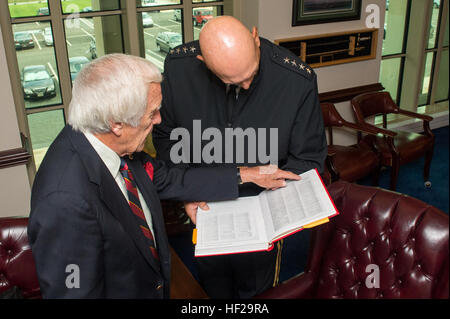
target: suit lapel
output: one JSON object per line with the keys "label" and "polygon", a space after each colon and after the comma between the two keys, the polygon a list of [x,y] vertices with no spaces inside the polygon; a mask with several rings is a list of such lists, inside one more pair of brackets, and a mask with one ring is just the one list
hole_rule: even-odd
{"label": "suit lapel", "polygon": [[[105,181],[100,186],[100,192],[102,200],[116,218],[122,225],[124,229],[133,240],[141,253],[147,261],[156,272],[159,272],[160,267],[158,261],[155,260],[151,254],[150,249],[144,237],[128,204],[116,183],[108,172],[105,173]],[[108,177],[112,180],[107,181]]]}
{"label": "suit lapel", "polygon": [[80,158],[84,165],[91,182],[97,184],[99,188],[100,198],[105,205],[123,227],[126,233],[130,236],[145,259],[155,271],[159,273],[160,269],[159,264],[153,257],[147,244],[145,238],[141,232],[136,222],[132,212],[126,200],[116,182],[99,156],[88,141],[83,134],[72,130],[69,125],[65,129],[70,130],[69,135],[74,147],[80,155]]}

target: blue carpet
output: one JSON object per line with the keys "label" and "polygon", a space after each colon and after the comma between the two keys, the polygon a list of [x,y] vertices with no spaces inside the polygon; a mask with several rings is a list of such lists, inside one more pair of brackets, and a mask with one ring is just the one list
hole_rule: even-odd
{"label": "blue carpet", "polygon": [[[407,164],[400,167],[397,187],[396,192],[402,193],[414,197],[438,208],[449,214],[449,126],[433,130],[435,137],[435,146],[430,171],[430,180],[432,184],[430,188],[424,187],[423,175],[424,165],[424,158],[415,161]],[[389,189],[390,177],[390,168],[381,172],[379,186],[383,188]],[[364,185],[371,185],[370,177],[358,182]]]}
{"label": "blue carpet", "polygon": [[[430,179],[433,185],[429,188],[424,188],[423,175],[424,160],[423,158],[414,162],[401,166],[397,186],[397,192],[403,193],[416,198],[434,206],[442,210],[448,214],[449,210],[449,126],[433,130],[435,137],[435,145],[432,163],[431,162]],[[304,230],[284,239],[280,276],[280,281],[286,280],[304,271],[306,264],[311,230]],[[195,277],[198,278],[195,262],[193,255],[194,248],[191,242],[191,233],[168,237],[171,245]],[[390,169],[383,170],[380,176],[379,187],[389,189],[390,175]],[[371,185],[371,179],[369,177],[357,183],[364,185]]]}

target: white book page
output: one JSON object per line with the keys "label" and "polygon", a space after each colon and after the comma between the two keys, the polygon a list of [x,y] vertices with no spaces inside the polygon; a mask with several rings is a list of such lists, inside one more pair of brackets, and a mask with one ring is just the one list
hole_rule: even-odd
{"label": "white book page", "polygon": [[267,243],[268,241],[265,229],[261,215],[261,209],[258,198],[254,197],[245,197],[230,201],[208,203],[210,210],[204,211],[199,209],[197,215],[197,240],[196,249],[210,248],[218,246],[223,247],[241,246],[256,243]]}
{"label": "white book page", "polygon": [[301,175],[301,181],[288,181],[286,187],[278,189],[274,191],[265,191],[259,195],[264,217],[267,226],[266,231],[270,239],[275,238],[286,232],[334,214],[336,212],[326,192],[322,183],[315,170],[311,170]]}

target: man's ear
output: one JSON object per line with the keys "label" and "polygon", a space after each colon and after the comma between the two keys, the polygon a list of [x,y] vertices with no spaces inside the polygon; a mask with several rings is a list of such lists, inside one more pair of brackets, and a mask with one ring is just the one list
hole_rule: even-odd
{"label": "man's ear", "polygon": [[122,135],[123,129],[123,123],[121,122],[113,122],[111,121],[110,123],[111,131],[115,136],[120,137]]}
{"label": "man's ear", "polygon": [[255,25],[252,29],[252,36],[254,39],[255,43],[259,49],[260,46],[260,42],[258,30]]}
{"label": "man's ear", "polygon": [[204,62],[204,59],[201,55],[197,55],[196,58],[203,62]]}

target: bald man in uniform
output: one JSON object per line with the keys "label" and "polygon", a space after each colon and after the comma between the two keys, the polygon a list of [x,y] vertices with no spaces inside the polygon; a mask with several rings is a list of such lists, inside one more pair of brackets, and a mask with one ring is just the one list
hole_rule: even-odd
{"label": "bald man in uniform", "polygon": [[[211,163],[194,161],[192,148],[188,166],[252,166],[268,164],[252,157],[251,151],[269,150],[269,131],[277,129],[277,159],[279,168],[299,174],[315,168],[322,172],[327,150],[326,140],[318,94],[316,75],[312,69],[291,52],[259,36],[255,27],[250,31],[237,19],[227,16],[211,19],[202,29],[199,40],[182,45],[171,51],[166,58],[162,90],[163,94],[162,123],[156,127],[153,136],[158,157],[171,162],[170,150],[179,140],[171,140],[170,135],[173,129],[181,127],[189,131],[191,137],[195,135],[194,120],[201,120],[201,129],[216,128],[225,136],[225,129],[253,129],[258,133],[256,146],[248,139],[242,155],[235,143],[233,163],[226,159],[226,140],[222,141],[223,149],[222,160]],[[280,266],[282,242],[278,241],[270,251],[196,258],[201,283],[211,298],[250,298],[277,284]],[[239,188],[240,196],[256,195],[263,189],[244,182]],[[197,203],[186,204],[186,211],[194,222]],[[266,133],[266,145],[259,142],[262,138],[260,131]],[[202,147],[210,141],[201,141]]]}

